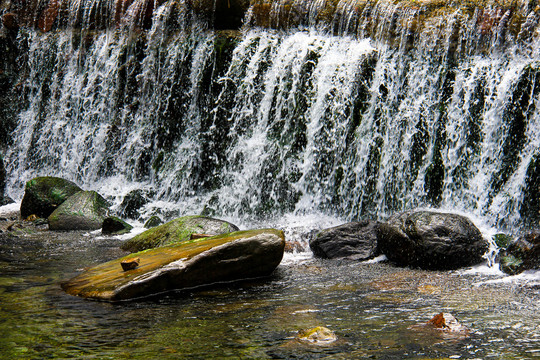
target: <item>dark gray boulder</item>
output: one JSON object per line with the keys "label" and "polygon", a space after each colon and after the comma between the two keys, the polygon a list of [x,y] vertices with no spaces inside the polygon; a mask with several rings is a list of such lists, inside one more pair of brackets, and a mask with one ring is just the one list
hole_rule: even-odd
{"label": "dark gray boulder", "polygon": [[377,243],[379,222],[371,220],[365,220],[357,222],[352,222],[320,231],[317,235],[310,240],[309,245],[313,253],[316,257],[332,259],[341,258],[345,258],[353,260],[367,260],[378,256],[379,252]]}
{"label": "dark gray boulder", "polygon": [[77,185],[70,181],[61,178],[53,177],[38,177],[27,181],[25,188],[25,192],[21,204],[20,212],[22,219],[34,214],[39,217],[46,218],[60,205],[68,198],[78,192],[83,191]]}
{"label": "dark gray boulder", "polygon": [[413,210],[397,214],[389,218],[387,222],[380,225],[379,248],[387,257],[391,261],[401,266],[411,266],[425,269],[442,270],[455,269],[480,263],[483,259],[483,254],[488,250],[489,245],[475,225],[467,218],[457,214],[441,213],[430,211],[417,211]]}
{"label": "dark gray boulder", "polygon": [[104,219],[102,226],[102,234],[107,235],[118,235],[122,234],[129,233],[133,227],[129,224],[123,220],[117,217],[112,216]]}
{"label": "dark gray boulder", "polygon": [[107,216],[109,211],[107,201],[95,191],[80,191],[63,202],[48,218],[50,230],[96,230],[101,228],[104,220]]}
{"label": "dark gray boulder", "polygon": [[501,270],[506,273],[512,275],[518,274],[527,270],[540,269],[540,231],[534,231],[518,238],[517,240],[509,245],[507,249],[502,250],[499,255],[499,265]]}

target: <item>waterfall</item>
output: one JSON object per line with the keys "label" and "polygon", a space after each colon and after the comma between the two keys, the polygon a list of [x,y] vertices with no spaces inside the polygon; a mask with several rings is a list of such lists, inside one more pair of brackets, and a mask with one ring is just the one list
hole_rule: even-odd
{"label": "waterfall", "polygon": [[[335,3],[320,1],[297,1],[289,8],[275,1],[270,7],[259,1],[248,11],[241,34],[208,30],[207,23],[197,21],[190,9],[173,0],[145,5],[152,17],[148,24],[132,4],[115,27],[114,1],[94,1],[105,25],[74,26],[94,18],[92,7],[70,11],[66,29],[41,33],[20,29],[17,42],[22,50],[18,97],[21,106],[5,161],[10,178],[8,188],[14,198],[21,198],[25,180],[40,174],[69,178],[84,187],[97,190],[119,202],[126,192],[135,188],[151,189],[156,207],[167,206],[182,214],[202,212],[239,219],[263,219],[279,215],[319,212],[347,219],[367,217],[382,218],[397,211],[417,207],[431,207],[464,212],[483,218],[491,226],[510,227],[539,223],[540,127],[539,94],[540,44],[534,36],[536,15],[532,10],[518,30],[512,21],[515,11],[418,7],[383,1],[367,2],[359,9],[358,2],[345,0]],[[276,30],[259,28],[265,22]]]}

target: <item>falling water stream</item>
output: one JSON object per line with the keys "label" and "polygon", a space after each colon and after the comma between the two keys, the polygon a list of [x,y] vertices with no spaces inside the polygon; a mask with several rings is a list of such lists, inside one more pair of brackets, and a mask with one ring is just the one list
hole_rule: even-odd
{"label": "falling water stream", "polygon": [[[455,272],[436,272],[397,268],[383,262],[364,263],[314,260],[306,246],[309,232],[360,218],[382,219],[398,211],[422,206],[469,215],[488,237],[499,231],[512,233],[538,224],[540,153],[540,37],[526,38],[525,24],[517,35],[505,32],[505,12],[441,8],[430,18],[424,8],[400,2],[374,1],[360,13],[357,2],[344,0],[334,4],[332,21],[324,21],[330,1],[273,2],[271,7],[251,7],[240,31],[215,31],[196,19],[182,1],[152,2],[150,23],[142,16],[149,2],[135,1],[114,27],[114,1],[95,1],[84,7],[80,1],[70,1],[64,27],[43,32],[21,27],[16,40],[20,50],[16,113],[11,145],[5,154],[9,196],[21,200],[26,180],[41,175],[60,176],[107,197],[116,212],[127,192],[142,188],[150,198],[135,226],[156,213],[165,219],[200,213],[226,219],[245,228],[271,226],[284,229],[289,240],[298,240],[305,250],[287,255],[271,279],[191,292],[174,293],[136,303],[110,304],[86,301],[64,294],[58,284],[83,268],[124,254],[118,247],[124,238],[104,237],[97,233],[39,233],[0,237],[0,353],[3,358],[221,358],[530,359],[540,356],[539,284],[538,271],[511,278],[487,266]],[[431,333],[419,333],[409,328],[443,311],[452,313],[472,331],[467,338],[449,338]],[[323,325],[336,332],[339,342],[329,347],[306,346],[294,341],[297,330]],[[523,24],[534,23],[534,10]],[[488,14],[503,24],[496,27]],[[485,30],[484,19],[493,29]]]}

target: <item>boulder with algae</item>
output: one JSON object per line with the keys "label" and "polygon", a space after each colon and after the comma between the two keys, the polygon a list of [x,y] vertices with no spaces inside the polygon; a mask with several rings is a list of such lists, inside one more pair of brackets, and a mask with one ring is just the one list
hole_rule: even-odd
{"label": "boulder with algae", "polygon": [[192,234],[199,233],[213,235],[224,234],[240,230],[237,226],[222,220],[215,219],[202,216],[184,216],[152,228],[136,236],[122,244],[121,248],[126,251],[135,252],[167,245],[179,243],[190,240]]}
{"label": "boulder with algae", "polygon": [[109,211],[107,201],[95,191],[80,191],[70,197],[65,201],[48,217],[49,227],[50,230],[93,230],[100,229]]}
{"label": "boulder with algae", "polygon": [[34,214],[43,218],[47,217],[60,205],[68,198],[78,192],[83,190],[72,182],[61,178],[53,177],[37,177],[30,180],[26,183],[24,196],[22,200],[20,210],[22,219]]}
{"label": "boulder with algae", "polygon": [[[203,238],[144,251],[92,267],[81,274],[62,284],[62,288],[69,294],[98,300],[113,301],[128,300],[161,293],[172,290],[190,288],[223,282],[233,281],[270,275],[279,264],[283,256],[285,241],[283,232],[275,229],[253,230],[243,231]],[[122,263],[128,263],[131,258],[137,258],[135,267],[125,271]]]}

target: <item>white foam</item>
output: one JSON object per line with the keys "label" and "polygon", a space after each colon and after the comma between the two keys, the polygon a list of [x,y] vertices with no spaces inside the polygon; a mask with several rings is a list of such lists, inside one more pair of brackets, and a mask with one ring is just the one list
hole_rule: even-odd
{"label": "white foam", "polygon": [[20,203],[11,203],[13,204],[3,205],[5,206],[0,206],[0,216],[2,215],[6,215],[11,213],[19,211],[20,207]]}

